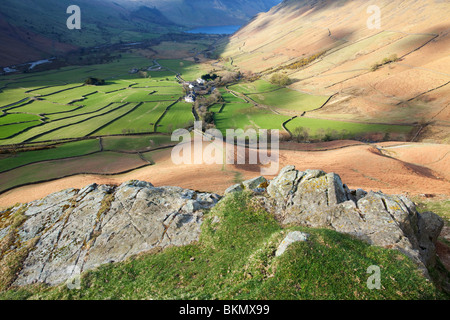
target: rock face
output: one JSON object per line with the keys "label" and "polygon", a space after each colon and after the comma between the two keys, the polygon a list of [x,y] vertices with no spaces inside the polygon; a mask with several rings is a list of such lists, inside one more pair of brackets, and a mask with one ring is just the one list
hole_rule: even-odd
{"label": "rock face", "polygon": [[[53,194],[43,199],[15,207],[0,213],[0,262],[7,256],[27,249],[22,266],[12,285],[22,285],[43,282],[54,285],[64,282],[73,276],[72,272],[89,270],[103,264],[122,261],[132,256],[152,249],[186,245],[198,240],[204,212],[217,204],[221,198],[217,195],[197,192],[176,187],[157,188],[146,182],[129,181],[118,187],[92,184],[81,190],[70,189]],[[443,220],[432,212],[418,213],[413,202],[403,196],[389,196],[381,193],[350,190],[342,182],[338,175],[317,170],[298,171],[291,165],[281,170],[280,174],[271,181],[258,177],[229,188],[226,193],[249,191],[284,225],[299,225],[317,228],[327,228],[352,235],[371,244],[399,250],[414,260],[426,272],[426,267],[433,266],[435,257],[435,244],[443,226]],[[277,255],[281,255],[292,242],[307,241],[307,234],[292,231],[280,245]]]}
{"label": "rock face", "polygon": [[23,267],[13,285],[23,285],[38,282],[43,282],[53,285],[62,283],[72,276],[67,270],[88,270],[103,264],[121,261],[133,255],[156,248],[163,248],[169,246],[182,246],[198,240],[204,210],[212,207],[219,201],[219,196],[214,194],[200,193],[175,187],[154,188],[149,182],[130,181],[118,187],[91,185],[79,191],[72,189],[53,194],[43,199],[21,207],[14,208],[9,214],[21,209],[28,218],[17,231],[20,244],[34,238],[39,239],[24,261]]}
{"label": "rock face", "polygon": [[302,242],[307,240],[309,236],[308,234],[297,231],[293,231],[295,232],[290,232],[280,244],[275,254],[276,257],[281,256],[286,250],[290,245],[296,242]]}
{"label": "rock face", "polygon": [[372,192],[367,193],[362,190],[350,190],[342,182],[339,176],[333,173],[328,174],[319,170],[307,170],[303,172],[297,171],[292,165],[282,169],[280,173],[267,187],[267,193],[263,198],[268,210],[274,213],[280,222],[285,225],[293,224],[317,228],[328,228],[344,233],[352,235],[371,244],[384,247],[397,249],[410,257],[421,266],[433,266],[435,262],[435,244],[444,224],[442,219],[432,212],[418,213],[413,202],[404,196],[390,196],[382,193]]}

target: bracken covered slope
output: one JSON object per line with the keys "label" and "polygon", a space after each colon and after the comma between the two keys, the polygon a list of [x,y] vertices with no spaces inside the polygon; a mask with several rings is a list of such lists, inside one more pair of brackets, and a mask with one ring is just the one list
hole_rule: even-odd
{"label": "bracken covered slope", "polygon": [[[222,46],[222,56],[241,69],[259,72],[268,77],[275,72],[285,71],[294,82],[291,88],[315,94],[335,95],[326,106],[313,114],[321,117],[366,120],[389,123],[432,123],[420,133],[423,139],[430,138],[442,142],[448,142],[450,121],[450,62],[449,54],[450,40],[448,15],[450,11],[450,3],[446,1],[421,0],[387,1],[337,0],[300,1],[288,0],[268,12],[260,14]],[[320,56],[312,62],[300,68],[285,68],[291,64],[315,55]],[[373,28],[374,14],[370,5],[378,6],[381,15],[380,28]]]}

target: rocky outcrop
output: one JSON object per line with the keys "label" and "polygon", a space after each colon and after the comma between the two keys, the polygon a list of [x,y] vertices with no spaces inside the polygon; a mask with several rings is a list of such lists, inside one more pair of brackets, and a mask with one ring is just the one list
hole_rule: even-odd
{"label": "rocky outcrop", "polygon": [[[134,255],[154,249],[185,245],[198,241],[205,211],[215,206],[220,200],[219,195],[172,187],[158,188],[147,182],[129,181],[117,187],[113,186],[92,184],[81,190],[71,189],[59,192],[37,201],[15,207],[0,213],[0,264],[16,253],[21,263],[16,275],[11,278],[10,284],[21,285],[43,282],[53,285],[61,283],[70,278],[73,272],[89,270],[104,264],[122,261]],[[292,165],[282,169],[279,175],[271,181],[258,177],[230,187],[226,193],[249,191],[285,226],[298,225],[316,228],[327,228],[356,237],[373,245],[396,249],[410,257],[426,272],[426,267],[433,266],[436,253],[435,244],[443,225],[442,219],[431,212],[418,213],[414,203],[404,196],[392,196],[377,192],[366,192],[362,190],[351,190],[344,185],[338,175],[317,170],[298,171]],[[279,245],[276,255],[280,255],[294,242],[307,241],[308,235],[300,232],[291,232]]]}
{"label": "rocky outcrop", "polygon": [[[425,266],[429,267],[434,265],[436,253],[435,244],[444,224],[442,218],[431,212],[419,213],[411,200],[404,196],[394,196],[386,195],[380,192],[366,192],[360,189],[356,190],[351,190],[343,184],[339,176],[333,173],[326,173],[320,170],[307,170],[303,172],[296,170],[294,166],[289,166],[282,169],[279,175],[268,184],[266,191],[263,195],[259,189],[255,190],[264,203],[267,209],[274,214],[283,225],[300,225],[315,228],[329,228],[339,232],[352,235],[373,245],[397,249],[411,258],[425,270]],[[260,180],[260,188],[264,183]],[[240,188],[246,189],[244,185]]]}
{"label": "rocky outcrop", "polygon": [[16,250],[30,239],[38,239],[34,247],[23,262],[23,266],[13,285],[23,285],[39,282],[44,282],[52,285],[60,283],[72,276],[68,270],[77,271],[85,271],[107,263],[123,261],[129,257],[156,248],[164,248],[170,246],[183,246],[198,240],[204,210],[211,208],[219,201],[219,195],[202,193],[175,187],[155,188],[148,182],[130,181],[118,187],[91,185],[81,190],[70,189],[53,194],[44,199],[10,209],[6,214],[12,217],[19,209],[27,219],[17,230]]}

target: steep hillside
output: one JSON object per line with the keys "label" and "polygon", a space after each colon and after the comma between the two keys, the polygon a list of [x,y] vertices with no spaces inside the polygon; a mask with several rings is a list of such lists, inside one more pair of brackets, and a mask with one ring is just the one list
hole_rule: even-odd
{"label": "steep hillside", "polygon": [[[261,73],[265,78],[276,72],[286,72],[293,81],[292,88],[306,92],[334,96],[325,107],[307,115],[311,117],[363,120],[388,123],[415,123],[431,124],[422,130],[420,137],[425,140],[428,136],[440,142],[450,142],[450,62],[448,52],[450,45],[448,14],[450,10],[450,3],[446,1],[418,0],[392,1],[358,1],[337,0],[304,1],[288,0],[266,13],[260,14],[222,46],[223,57],[239,68]],[[369,28],[373,13],[368,10],[370,5],[379,5],[381,16],[381,29]]]}
{"label": "steep hillside", "polygon": [[[246,23],[251,18],[258,13],[267,11],[274,6],[281,2],[281,0],[212,0],[146,0],[137,1],[146,5],[150,5],[154,6],[163,12],[171,20],[186,26],[208,26],[231,25],[235,24],[240,25]],[[129,1],[122,0],[125,4]]]}
{"label": "steep hillside", "polygon": [[[22,1],[4,0],[0,4],[0,23],[2,42],[5,46],[1,54],[2,59],[0,65],[6,66],[35,59],[47,58],[51,55],[78,47],[90,47],[99,45],[123,42],[133,42],[157,37],[162,34],[173,32],[179,32],[195,26],[238,25],[244,24],[257,13],[268,10],[281,0],[260,0],[256,1],[240,0],[223,1],[197,0],[193,1],[177,0],[156,1],[152,0],[140,0],[136,1],[126,0],[80,0],[76,1],[62,0],[26,0]],[[65,24],[69,16],[66,11],[70,5],[78,5],[81,10],[81,30],[69,30]],[[62,47],[57,44],[62,43],[69,46]]]}
{"label": "steep hillside", "polygon": [[[1,66],[5,66],[20,62],[25,62],[31,59],[39,59],[43,56],[47,57],[59,52],[53,47],[57,43],[65,43],[68,47],[62,47],[63,51],[79,47],[90,47],[96,45],[136,41],[152,38],[170,32],[179,31],[180,27],[168,19],[156,9],[145,7],[135,7],[128,9],[109,1],[93,0],[82,0],[74,2],[66,0],[42,0],[36,1],[26,0],[22,1],[4,0],[0,4],[3,43]],[[66,13],[68,5],[77,4],[81,10],[81,30],[71,30],[67,28],[66,22],[70,15]],[[22,32],[27,36],[21,36]]]}
{"label": "steep hillside", "polygon": [[0,13],[0,43],[2,43],[2,49],[0,52],[0,66],[7,66],[21,63],[25,61],[30,61],[43,59],[53,55],[72,50],[76,47],[75,46],[61,43],[26,29],[14,26],[7,22]]}

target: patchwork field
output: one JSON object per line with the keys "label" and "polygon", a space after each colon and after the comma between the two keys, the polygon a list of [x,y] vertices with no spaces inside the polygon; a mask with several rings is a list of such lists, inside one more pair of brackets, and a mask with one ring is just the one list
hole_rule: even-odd
{"label": "patchwork field", "polygon": [[[180,101],[184,94],[176,76],[178,74],[195,79],[205,73],[204,66],[183,60],[163,60],[156,62],[134,54],[123,54],[120,59],[107,64],[76,67],[68,67],[57,70],[36,73],[8,75],[2,78],[0,96],[0,193],[17,186],[46,180],[50,180],[81,173],[114,174],[153,164],[152,150],[171,143],[169,135],[155,135],[156,132],[169,133],[175,130],[189,125],[193,122],[192,105]],[[87,85],[83,82],[89,77],[106,80],[104,85]]]}
{"label": "patchwork field", "polygon": [[[177,129],[191,127],[195,119],[192,103],[184,103],[184,93],[178,77],[190,82],[211,70],[213,66],[180,59],[155,60],[128,53],[107,64],[76,67],[67,67],[56,70],[36,73],[9,75],[2,78],[0,84],[0,193],[8,193],[20,186],[56,180],[65,177],[91,174],[110,179],[110,175],[116,175],[167,160],[166,150],[177,143],[171,141],[170,134]],[[317,95],[272,84],[265,80],[261,79],[256,81],[242,81],[219,89],[222,97],[207,109],[213,113],[214,126],[226,135],[226,129],[278,129],[285,135],[295,138],[299,130],[307,131],[309,139],[327,140],[354,138],[376,133],[382,138],[390,137],[406,137],[415,128],[411,125],[395,125],[336,119],[331,114],[321,114],[320,109],[330,99],[329,95]],[[96,86],[83,83],[89,77],[105,80],[105,84]]]}
{"label": "patchwork field", "polygon": [[[178,72],[187,77],[198,78],[204,71],[203,67],[188,61],[176,60],[162,60],[158,62],[161,66],[161,71],[144,71],[140,73],[131,72],[132,69],[146,70],[155,65],[153,61],[135,55],[125,54],[118,60],[108,64],[71,68],[39,73],[41,80],[35,81],[36,75],[12,75],[2,82],[3,88],[0,94],[0,130],[0,145],[4,145],[86,137],[93,135],[105,135],[131,133],[155,132],[155,123],[159,120],[164,128],[163,133],[171,123],[174,130],[192,120],[191,110],[187,107],[179,109],[179,105],[174,106],[173,110],[165,114],[165,109],[183,96],[182,88],[177,82],[175,76]],[[94,77],[105,80],[105,85],[97,86],[83,84],[87,77]]]}

